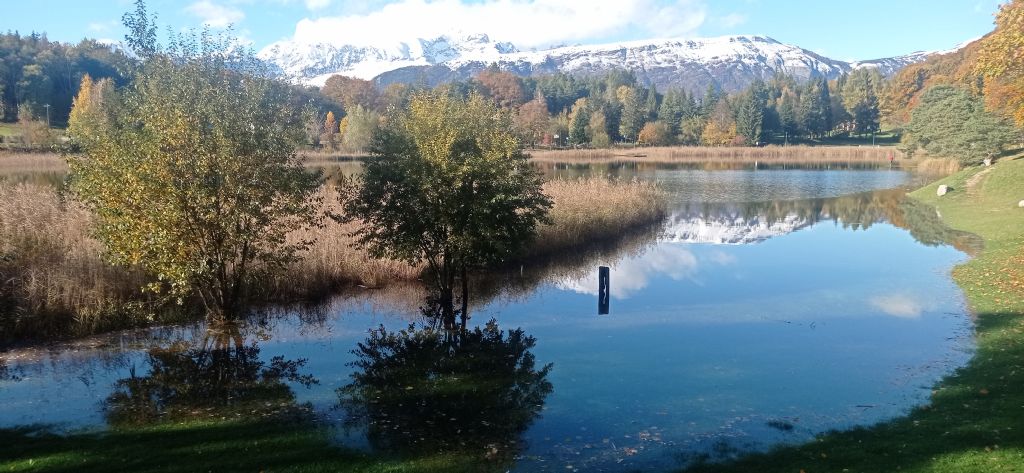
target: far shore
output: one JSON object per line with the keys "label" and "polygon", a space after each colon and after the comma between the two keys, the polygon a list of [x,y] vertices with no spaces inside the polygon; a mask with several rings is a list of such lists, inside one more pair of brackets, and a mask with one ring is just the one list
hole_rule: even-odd
{"label": "far shore", "polygon": [[[911,159],[895,147],[877,146],[798,146],[734,147],[660,147],[592,149],[531,149],[525,150],[533,162],[550,163],[575,163],[640,162],[659,164],[684,163],[749,163],[808,164],[831,163],[895,164],[902,168],[913,168],[929,159]],[[67,171],[67,165],[60,153],[48,152],[0,152],[0,174]],[[304,150],[298,152],[308,166],[319,166],[342,162],[355,162],[369,159],[369,155],[356,153],[313,151]]]}
{"label": "far shore", "polygon": [[896,148],[889,146],[816,146],[797,145],[792,146],[738,147],[714,147],[690,146],[625,148],[591,149],[540,149],[527,151],[534,161],[553,162],[645,161],[653,163],[744,162],[803,163],[848,162],[882,163],[902,161],[906,159],[905,154]]}

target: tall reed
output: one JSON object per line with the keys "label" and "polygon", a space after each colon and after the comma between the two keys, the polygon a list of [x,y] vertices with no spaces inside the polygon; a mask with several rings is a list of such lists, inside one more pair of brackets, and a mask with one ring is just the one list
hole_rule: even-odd
{"label": "tall reed", "polygon": [[642,181],[616,181],[601,177],[594,177],[575,180],[556,180],[545,183],[544,191],[554,202],[550,214],[551,224],[539,226],[537,241],[527,252],[527,256],[563,250],[597,240],[605,240],[622,236],[632,229],[662,220],[667,212],[666,194],[653,183]]}
{"label": "tall reed", "polygon": [[30,333],[52,336],[83,328],[87,331],[129,323],[134,324],[153,316],[142,306],[146,298],[139,292],[146,279],[141,272],[111,266],[102,259],[102,244],[91,236],[91,215],[81,204],[64,200],[53,188],[30,184],[0,184],[0,340],[14,334]]}

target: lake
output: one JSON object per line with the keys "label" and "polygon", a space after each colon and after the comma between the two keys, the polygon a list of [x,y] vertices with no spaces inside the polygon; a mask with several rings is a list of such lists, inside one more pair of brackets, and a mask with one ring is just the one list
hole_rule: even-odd
{"label": "lake", "polygon": [[[966,363],[972,352],[972,320],[948,272],[976,245],[975,239],[942,226],[932,209],[903,199],[916,177],[908,172],[867,166],[702,166],[619,162],[587,165],[542,164],[542,173],[554,180],[597,174],[656,181],[671,194],[670,216],[664,222],[611,243],[483,276],[474,287],[473,335],[453,341],[429,329],[418,311],[424,293],[417,287],[357,290],[315,308],[267,310],[234,330],[211,333],[202,324],[120,333],[67,343],[10,350],[0,355],[0,427],[47,423],[60,430],[101,429],[119,422],[146,422],[170,412],[228,410],[246,398],[267,399],[266,409],[300,406],[331,427],[338,442],[351,448],[419,453],[468,448],[513,471],[594,471],[669,470],[699,459],[721,459],[782,444],[804,442],[827,430],[874,424],[900,415],[928,402],[933,383]],[[598,314],[598,266],[610,267],[609,313]]]}

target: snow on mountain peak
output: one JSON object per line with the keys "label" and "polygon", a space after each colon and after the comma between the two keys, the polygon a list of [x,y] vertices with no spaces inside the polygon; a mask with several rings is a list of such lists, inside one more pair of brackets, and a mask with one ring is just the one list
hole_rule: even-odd
{"label": "snow on mountain peak", "polygon": [[427,79],[436,82],[469,78],[492,64],[520,75],[562,72],[580,75],[593,75],[616,69],[632,70],[642,82],[656,85],[661,89],[676,87],[700,91],[709,84],[728,91],[740,90],[755,79],[766,80],[781,72],[803,80],[818,76],[832,78],[859,67],[877,67],[884,74],[891,74],[934,53],[915,53],[900,57],[854,62],[834,60],[799,47],[782,43],[766,36],[738,35],[707,38],[668,38],[593,45],[562,46],[543,50],[520,51],[511,43],[495,41],[486,34],[460,32],[429,38],[414,38],[390,44],[359,46],[332,42],[308,43],[292,40],[275,43],[260,51],[259,57],[277,66],[284,75],[294,80],[320,86],[330,75],[337,74],[375,80],[381,85]]}

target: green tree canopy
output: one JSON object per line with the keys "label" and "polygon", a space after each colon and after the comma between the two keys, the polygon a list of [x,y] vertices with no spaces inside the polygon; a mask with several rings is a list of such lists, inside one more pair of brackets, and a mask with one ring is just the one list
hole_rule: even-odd
{"label": "green tree canopy", "polygon": [[344,192],[346,217],[362,219],[364,224],[357,233],[360,241],[377,257],[389,257],[411,262],[427,261],[431,279],[439,293],[439,301],[444,317],[454,323],[453,287],[457,276],[462,279],[462,315],[465,322],[468,293],[466,270],[501,261],[516,252],[533,236],[537,223],[545,219],[551,202],[542,192],[540,177],[522,152],[509,117],[477,93],[463,99],[436,92],[415,94],[404,114],[396,111],[386,118],[370,150],[375,159],[368,161],[360,183]]}
{"label": "green tree canopy", "polygon": [[965,90],[952,86],[935,86],[922,95],[920,104],[913,110],[910,122],[907,127],[910,137],[910,146],[922,148],[930,154],[957,158],[964,164],[977,164],[986,158],[999,154],[1005,146],[1014,141],[1014,131],[1012,127],[985,109],[983,102]]}

